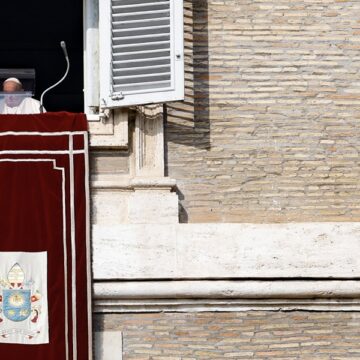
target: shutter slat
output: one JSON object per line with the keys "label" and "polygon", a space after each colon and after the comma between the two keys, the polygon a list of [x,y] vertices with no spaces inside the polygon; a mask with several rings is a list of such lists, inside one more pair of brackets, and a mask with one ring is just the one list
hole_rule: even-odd
{"label": "shutter slat", "polygon": [[131,12],[127,13],[126,12],[114,13],[113,15],[113,19],[118,19],[135,18],[143,19],[149,17],[149,18],[160,17],[164,17],[165,14],[167,18],[171,15],[168,9],[162,9],[164,10],[136,12],[138,13]]}
{"label": "shutter slat", "polygon": [[168,8],[169,4],[169,2],[165,1],[160,1],[162,2],[142,3],[129,5],[125,5],[121,3],[112,2],[112,9],[114,10],[126,12],[139,12],[152,10],[155,11],[159,9]]}
{"label": "shutter slat", "polygon": [[150,6],[143,7],[145,6],[139,7],[132,7],[114,6],[113,8],[113,12],[117,14],[114,16],[119,16],[130,15],[134,16],[142,14],[152,13],[153,14],[167,12],[165,13],[169,13],[168,4],[164,5]]}
{"label": "shutter slat", "polygon": [[158,46],[167,45],[168,45],[169,47],[170,43],[169,41],[157,41],[155,42],[142,43],[130,44],[126,44],[113,46],[113,48],[122,49],[130,48],[133,47],[135,48],[145,46],[154,46],[154,48]]}
{"label": "shutter slat", "polygon": [[113,59],[117,61],[122,61],[129,60],[130,62],[133,60],[153,59],[157,59],[159,57],[167,56],[171,55],[167,52],[167,53],[160,52],[158,53],[153,53],[147,54],[149,53],[139,54],[132,54],[128,55],[118,54],[114,54]]}
{"label": "shutter slat", "polygon": [[125,60],[127,61],[122,60],[118,60],[114,61],[114,63],[116,66],[120,66],[122,64],[130,64],[128,65],[135,64],[149,62],[160,64],[158,63],[162,62],[162,64],[168,63],[170,61],[170,57],[166,56],[164,57],[159,57],[155,59],[139,59]]}
{"label": "shutter slat", "polygon": [[[131,80],[131,82],[137,82],[138,79],[144,78],[144,79],[149,77],[149,74],[142,74],[140,75],[136,75],[130,76],[124,75],[126,76],[114,76],[114,79],[116,83],[119,79],[119,81],[124,82],[128,79],[129,80]],[[151,77],[157,77],[158,75],[163,77],[167,77],[170,79],[171,72],[164,73],[162,72],[153,72],[151,75]]]}
{"label": "shutter slat", "polygon": [[151,46],[132,47],[128,47],[124,49],[120,49],[124,51],[122,54],[135,54],[144,53],[148,51],[162,51],[167,50],[167,45],[165,44],[163,45],[156,46],[157,49],[155,49],[155,47],[151,45]]}
{"label": "shutter slat", "polygon": [[121,92],[128,91],[126,92],[136,91],[140,91],[156,89],[156,90],[163,89],[165,90],[171,86],[171,83],[168,81],[159,81],[157,82],[145,83],[133,85],[129,84],[125,84],[122,86],[115,86],[114,89],[115,92]]}
{"label": "shutter slat", "polygon": [[170,17],[170,13],[169,8],[165,8],[160,10],[142,11],[136,12],[137,13],[131,12],[126,12],[120,9],[118,13],[113,13],[112,17],[113,21],[124,21],[128,22],[137,20],[140,21],[145,19],[149,19],[149,20],[158,18],[159,19],[169,18]]}
{"label": "shutter slat", "polygon": [[150,22],[149,23],[156,21],[170,21],[170,19],[167,15],[166,17],[161,17],[148,19],[144,19],[126,20],[122,20],[118,21],[113,19],[113,25],[123,25],[125,26],[129,24],[136,23]]}
{"label": "shutter slat", "polygon": [[113,2],[113,6],[114,8],[118,7],[125,8],[133,8],[147,6],[152,6],[165,5],[163,4],[167,5],[170,3],[167,1],[162,0],[156,2],[152,1],[148,2],[144,1],[140,1],[137,3],[126,4],[126,2],[122,1],[115,1]]}
{"label": "shutter slat", "polygon": [[159,20],[164,19],[168,19],[169,17],[169,12],[165,13],[164,12],[164,16],[160,16],[160,14],[151,13],[143,14],[135,16],[132,15],[134,14],[128,14],[114,15],[112,21],[115,22],[121,22],[122,20],[126,21],[130,21],[151,20],[157,19]]}
{"label": "shutter slat", "polygon": [[122,54],[136,53],[150,51],[162,51],[167,50],[169,45],[168,42],[163,42],[165,43],[160,43],[156,45],[154,44],[149,45],[145,44],[146,45],[140,45],[134,44],[133,46],[127,45],[125,45],[113,46],[114,52],[118,53],[122,51]]}
{"label": "shutter slat", "polygon": [[144,74],[148,74],[155,73],[155,69],[157,74],[158,73],[170,73],[171,68],[169,66],[165,65],[166,66],[152,66],[146,67],[128,68],[118,69],[114,71],[114,75],[117,76],[126,76]]}
{"label": "shutter slat", "polygon": [[[113,39],[115,40],[119,40],[132,38],[143,37],[148,38],[152,38],[151,36],[155,37],[163,35],[168,35],[170,27],[168,26],[163,26],[155,27],[151,26],[151,27],[144,28],[146,27],[134,29],[113,30]],[[149,35],[150,31],[151,35]]]}
{"label": "shutter slat", "polygon": [[127,6],[128,5],[133,6],[138,4],[142,5],[143,4],[151,4],[151,3],[155,4],[164,2],[167,0],[114,0],[113,3],[114,4],[119,4],[123,6]]}
{"label": "shutter slat", "polygon": [[113,39],[113,45],[135,45],[143,43],[147,40],[148,42],[155,41],[170,41],[170,36],[167,34],[163,35],[153,36],[152,39],[148,39],[143,36],[142,37],[128,38],[119,38]]}
{"label": "shutter slat", "polygon": [[153,69],[159,69],[163,68],[170,69],[168,65],[151,65],[147,66],[141,66],[125,68],[118,69],[116,70],[117,72],[122,71],[126,71],[128,72],[141,70],[145,71],[147,70],[151,71]]}
{"label": "shutter slat", "polygon": [[160,34],[142,35],[127,36],[121,37],[115,37],[113,41],[133,40],[140,39],[147,39],[145,38],[153,39],[158,37],[165,36],[169,37],[170,36],[166,33],[158,33]]}
{"label": "shutter slat", "polygon": [[155,50],[150,50],[146,51],[142,50],[137,51],[123,52],[117,54],[120,54],[121,56],[134,55],[144,55],[148,54],[149,56],[156,55],[156,53],[162,52],[165,50],[163,49],[153,49]]}
{"label": "shutter slat", "polygon": [[159,18],[155,19],[147,19],[135,20],[123,21],[119,22],[115,21],[113,23],[113,29],[119,29],[146,28],[160,26],[170,26],[170,19],[168,18]]}
{"label": "shutter slat", "polygon": [[144,67],[146,68],[150,66],[163,65],[169,65],[169,62],[170,58],[168,57],[158,57],[160,58],[152,59],[145,59],[135,60],[127,61],[129,60],[121,61],[115,61],[114,64],[114,72],[118,69],[123,69],[128,68],[130,69],[135,67],[139,67],[139,65],[141,65],[140,67]]}
{"label": "shutter slat", "polygon": [[[131,31],[147,31],[154,29],[164,29],[164,33],[168,33],[169,27],[170,27],[169,24],[155,25],[150,24],[152,25],[131,27]],[[130,31],[129,28],[127,28],[119,29],[118,27],[114,27],[113,34],[116,35],[121,36],[121,33],[128,32]]]}

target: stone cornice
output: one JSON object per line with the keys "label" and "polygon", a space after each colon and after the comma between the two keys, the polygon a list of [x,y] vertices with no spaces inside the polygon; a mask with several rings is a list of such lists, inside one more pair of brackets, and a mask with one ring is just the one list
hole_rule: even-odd
{"label": "stone cornice", "polygon": [[315,281],[317,280],[289,280],[257,281],[237,280],[229,281],[212,281],[201,280],[197,281],[134,281],[94,282],[94,294],[96,299],[174,299],[178,298],[183,299],[241,299],[251,299],[294,298],[298,299],[321,298],[356,298],[360,299],[360,281],[342,280]]}
{"label": "stone cornice", "polygon": [[266,310],[273,311],[282,310],[286,311],[295,310],[344,311],[360,311],[360,281],[339,280],[319,281],[311,281],[289,280],[287,281],[179,281],[99,282],[94,282],[94,311],[102,313],[111,312],[143,312],[176,311],[184,312],[199,311],[235,311]]}

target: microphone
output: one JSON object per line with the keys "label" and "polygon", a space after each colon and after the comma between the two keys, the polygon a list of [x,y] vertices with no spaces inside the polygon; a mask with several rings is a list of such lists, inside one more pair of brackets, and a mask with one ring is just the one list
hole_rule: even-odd
{"label": "microphone", "polygon": [[67,67],[65,73],[61,79],[57,82],[49,87],[41,94],[40,101],[40,113],[44,113],[43,98],[46,93],[54,88],[64,81],[64,80],[67,76],[70,68],[70,63],[68,55],[65,41],[61,41],[60,44],[61,48],[62,48],[67,65]]}
{"label": "microphone", "polygon": [[69,59],[68,55],[65,41],[62,41],[61,40],[60,45],[64,53],[65,59]]}

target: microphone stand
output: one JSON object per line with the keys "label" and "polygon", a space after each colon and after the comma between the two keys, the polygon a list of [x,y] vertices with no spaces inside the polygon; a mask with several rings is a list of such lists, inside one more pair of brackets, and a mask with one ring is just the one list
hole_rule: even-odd
{"label": "microphone stand", "polygon": [[64,81],[64,80],[67,76],[70,68],[70,63],[66,47],[66,45],[65,41],[61,41],[60,45],[63,51],[64,55],[67,65],[66,71],[62,78],[57,82],[48,88],[41,94],[40,101],[40,113],[44,113],[43,98],[46,93],[54,88]]}

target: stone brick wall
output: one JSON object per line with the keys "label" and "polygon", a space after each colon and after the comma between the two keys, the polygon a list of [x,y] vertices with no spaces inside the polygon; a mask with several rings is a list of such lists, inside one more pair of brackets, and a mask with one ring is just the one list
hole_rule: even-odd
{"label": "stone brick wall", "polygon": [[223,313],[164,313],[144,314],[98,315],[95,320],[95,329],[119,330],[123,332],[123,360],[163,360],[252,359],[262,360],[269,359],[333,360],[352,359],[360,359],[360,313],[338,312],[268,312],[257,311],[253,312]]}
{"label": "stone brick wall", "polygon": [[169,105],[166,130],[168,175],[177,179],[181,204],[181,220],[185,222],[266,222],[313,221],[360,221],[360,209],[359,153],[360,145],[360,2],[343,0],[201,0],[194,1],[185,0],[186,78],[186,102]]}

